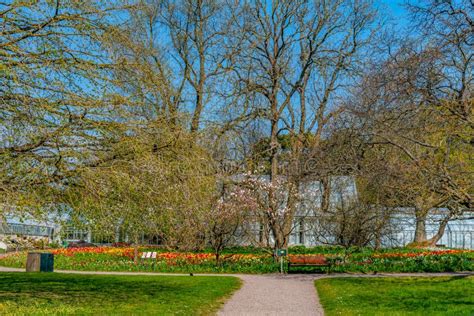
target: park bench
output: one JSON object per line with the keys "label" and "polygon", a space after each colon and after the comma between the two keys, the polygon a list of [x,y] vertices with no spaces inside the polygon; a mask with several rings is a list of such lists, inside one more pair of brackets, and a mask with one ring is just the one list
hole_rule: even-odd
{"label": "park bench", "polygon": [[288,259],[288,273],[290,273],[290,268],[293,267],[317,267],[326,268],[327,273],[330,273],[331,264],[330,263],[323,255],[305,255],[307,256],[300,255],[296,255],[294,256],[289,256]]}
{"label": "park bench", "polygon": [[157,254],[157,252],[143,252],[141,256],[141,258],[142,262],[143,262],[148,259],[156,260]]}

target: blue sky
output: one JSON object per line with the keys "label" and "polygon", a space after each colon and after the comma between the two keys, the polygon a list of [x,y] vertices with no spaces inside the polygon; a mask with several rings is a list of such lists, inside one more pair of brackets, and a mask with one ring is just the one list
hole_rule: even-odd
{"label": "blue sky", "polygon": [[[403,0],[379,0],[377,4],[377,5],[381,5],[386,7],[390,10],[389,15],[393,16],[401,25],[401,26],[405,26],[407,23],[408,13],[404,7],[403,8],[403,4],[407,1]],[[383,9],[381,13],[383,14]]]}

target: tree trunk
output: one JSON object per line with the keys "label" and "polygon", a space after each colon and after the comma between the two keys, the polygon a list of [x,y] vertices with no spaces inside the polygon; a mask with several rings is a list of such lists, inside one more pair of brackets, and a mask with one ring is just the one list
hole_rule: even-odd
{"label": "tree trunk", "polygon": [[428,246],[434,247],[444,234],[445,230],[450,218],[448,215],[447,217],[442,220],[439,227],[437,233],[427,241]]}
{"label": "tree trunk", "polygon": [[273,257],[275,262],[278,262],[277,249],[283,249],[284,247],[284,239],[280,231],[279,233],[274,233],[275,243],[274,241]]}
{"label": "tree trunk", "polygon": [[275,182],[277,177],[278,171],[278,145],[279,147],[278,138],[278,128],[277,123],[278,125],[278,119],[273,119],[271,125],[270,150],[271,159],[270,181]]}
{"label": "tree trunk", "polygon": [[329,209],[330,202],[331,190],[330,177],[328,176],[324,176],[321,180],[323,192],[322,194],[321,209],[323,212],[327,212]]}
{"label": "tree trunk", "polygon": [[416,243],[423,243],[427,241],[426,226],[426,214],[422,214],[424,215],[416,215],[416,222],[415,233],[413,242]]}
{"label": "tree trunk", "polygon": [[283,243],[283,237],[281,232],[278,226],[279,226],[278,223],[270,223],[270,227],[273,235],[274,241],[274,250],[281,248],[281,247]]}
{"label": "tree trunk", "polygon": [[191,127],[191,132],[194,133],[198,131],[199,127],[200,119],[203,106],[202,94],[202,90],[203,88],[201,84],[199,84],[199,89],[196,90],[196,99],[195,108],[192,120]]}
{"label": "tree trunk", "polygon": [[139,252],[139,240],[138,236],[136,236],[134,242],[134,262],[136,263],[138,262]]}
{"label": "tree trunk", "polygon": [[219,266],[220,262],[220,252],[221,251],[217,250],[215,252],[216,265]]}
{"label": "tree trunk", "polygon": [[298,176],[290,175],[290,182],[287,183],[288,196],[287,203],[287,212],[284,216],[283,222],[282,233],[284,238],[282,248],[287,248],[288,244],[288,240],[291,232],[294,226],[294,219],[297,208],[297,195],[299,190],[300,182],[298,179]]}
{"label": "tree trunk", "polygon": [[198,20],[194,32],[198,52],[199,64],[199,77],[197,83],[195,86],[196,98],[195,107],[192,120],[191,127],[191,133],[195,133],[198,131],[201,117],[203,109],[204,89],[205,82],[206,78],[206,71],[205,67],[206,59],[205,53],[203,17],[203,5],[202,0],[198,0],[196,3],[196,12]]}
{"label": "tree trunk", "polygon": [[382,244],[382,238],[381,229],[380,227],[376,229],[375,241],[374,250],[377,250],[381,248]]}
{"label": "tree trunk", "polygon": [[[271,122],[270,152],[271,156],[271,162],[270,179],[272,186],[269,192],[269,206],[273,214],[277,214],[278,203],[274,203],[275,187],[276,187],[278,171],[278,142],[278,120],[275,116],[276,109],[276,100],[272,104],[272,111],[274,116]],[[268,221],[269,226],[273,234],[274,240],[274,250],[275,250],[282,246],[281,245],[282,241],[281,234],[279,224],[279,220],[276,218],[272,218],[272,216],[269,216]],[[276,258],[276,253],[274,252],[274,258]]]}

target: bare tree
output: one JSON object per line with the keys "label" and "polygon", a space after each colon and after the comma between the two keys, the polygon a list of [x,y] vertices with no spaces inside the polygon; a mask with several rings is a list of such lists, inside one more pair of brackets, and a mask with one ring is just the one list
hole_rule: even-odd
{"label": "bare tree", "polygon": [[[269,146],[266,150],[270,164],[270,180],[274,188],[283,175],[288,178],[284,182],[288,196],[287,200],[289,211],[276,218],[266,218],[275,240],[274,247],[285,247],[292,229],[294,216],[299,202],[297,197],[302,176],[300,172],[281,172],[282,166],[291,160],[291,170],[300,170],[301,155],[305,148],[317,148],[325,126],[338,111],[335,107],[335,98],[342,88],[350,82],[351,74],[355,74],[357,53],[371,38],[370,29],[374,16],[370,2],[362,1],[357,2],[343,1],[307,3],[303,1],[282,1],[269,3],[258,1],[246,6],[240,21],[243,48],[241,53],[235,60],[233,71],[236,86],[243,92],[245,102],[250,102],[254,105],[253,110],[262,113],[262,119],[268,127]],[[280,140],[281,134],[288,134],[290,138],[290,149],[286,151],[282,150]],[[268,201],[279,200],[273,198],[277,193],[270,191]],[[269,205],[276,215],[279,205]]]}
{"label": "bare tree", "polygon": [[186,120],[191,132],[195,133],[201,128],[203,118],[216,114],[223,102],[220,98],[221,92],[226,86],[223,79],[229,68],[229,60],[233,57],[229,46],[230,30],[230,11],[237,12],[236,4],[212,0],[184,1],[154,0],[140,2],[140,5],[131,9],[129,23],[126,31],[117,37],[121,40],[114,45],[118,59],[128,64],[128,68],[122,67],[122,71],[119,75],[126,90],[144,105],[148,118],[165,117],[174,122],[183,119],[184,113],[191,113]]}

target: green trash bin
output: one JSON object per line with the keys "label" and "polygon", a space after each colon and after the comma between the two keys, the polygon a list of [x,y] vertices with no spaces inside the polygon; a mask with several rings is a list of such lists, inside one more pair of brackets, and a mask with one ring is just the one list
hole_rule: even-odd
{"label": "green trash bin", "polygon": [[54,268],[54,256],[52,253],[36,252],[31,252],[27,254],[26,272],[53,272]]}

